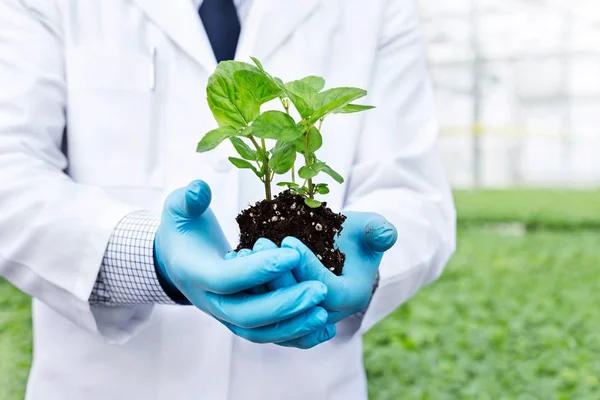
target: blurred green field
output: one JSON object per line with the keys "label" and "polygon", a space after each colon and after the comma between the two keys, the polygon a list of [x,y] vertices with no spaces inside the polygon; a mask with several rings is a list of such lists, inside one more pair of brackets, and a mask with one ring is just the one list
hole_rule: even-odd
{"label": "blurred green field", "polygon": [[[419,292],[417,296],[366,335],[365,354],[372,399],[381,400],[415,399],[540,400],[600,399],[600,253],[598,244],[600,229],[600,191],[510,191],[456,192],[456,199],[459,212],[459,240],[458,251],[440,280]],[[29,300],[6,283],[0,283],[0,400],[22,399],[31,350]],[[495,229],[500,222],[521,222],[526,229]]]}
{"label": "blurred green field", "polygon": [[513,190],[455,191],[455,197],[456,205],[459,217],[459,223],[462,227],[492,222],[521,222],[531,229],[567,229],[600,228],[600,190],[562,190],[517,189]]}

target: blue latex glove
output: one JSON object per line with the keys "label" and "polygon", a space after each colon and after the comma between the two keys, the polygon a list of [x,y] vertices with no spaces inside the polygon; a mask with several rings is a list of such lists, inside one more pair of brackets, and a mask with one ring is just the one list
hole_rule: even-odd
{"label": "blue latex glove", "polygon": [[[266,285],[271,290],[281,290],[281,288],[292,286],[298,282],[318,280],[326,284],[328,288],[328,293],[326,298],[320,305],[329,312],[328,324],[337,322],[353,314],[364,311],[368,305],[372,294],[374,281],[384,252],[391,248],[397,240],[397,229],[378,213],[346,212],[347,217],[341,234],[336,242],[342,252],[346,253],[346,260],[341,277],[337,276],[324,267],[315,254],[298,239],[290,237],[284,239],[281,247],[297,250],[301,255],[300,265],[291,273],[285,274]],[[263,243],[260,248],[268,248]]]}
{"label": "blue latex glove", "polygon": [[234,333],[253,342],[259,343],[276,342],[294,339],[323,328],[328,318],[327,311],[317,306],[325,297],[328,290],[323,283],[316,281],[307,281],[268,293],[250,294],[246,290],[277,278],[297,266],[300,258],[299,253],[293,249],[272,249],[242,257],[227,260],[223,258],[230,247],[212,211],[208,208],[211,198],[210,188],[203,181],[194,181],[186,188],[179,189],[170,194],[165,203],[160,224],[155,237],[155,253],[158,271],[169,284],[174,286],[196,307],[219,320]]}
{"label": "blue latex glove", "polygon": [[[288,347],[293,347],[301,349],[309,349],[329,340],[336,336],[336,327],[334,323],[329,323],[323,327],[305,335],[295,339],[278,342],[276,344]],[[252,293],[263,293],[280,290],[283,288],[295,285],[297,282],[291,272],[289,272],[263,285],[260,285],[251,289]],[[277,249],[277,245],[268,239],[260,238],[255,244],[252,250],[247,249],[243,249],[238,252],[232,252],[225,256],[227,258],[244,257],[254,253],[270,250]]]}

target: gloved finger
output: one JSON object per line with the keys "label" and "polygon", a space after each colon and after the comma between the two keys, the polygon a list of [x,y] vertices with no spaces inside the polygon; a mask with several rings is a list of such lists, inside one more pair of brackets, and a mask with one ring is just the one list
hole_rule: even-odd
{"label": "gloved finger", "polygon": [[376,252],[384,252],[388,250],[396,243],[398,236],[398,232],[394,226],[382,216],[378,216],[367,223],[364,232],[364,236],[365,244],[372,250]]}
{"label": "gloved finger", "polygon": [[210,204],[212,196],[210,188],[206,182],[199,180],[194,180],[187,187],[176,190],[170,194],[165,202],[165,209],[169,211],[173,216],[177,216],[186,219],[192,219],[201,216],[208,208]]}
{"label": "gloved finger", "polygon": [[329,288],[333,290],[339,289],[340,281],[337,276],[327,269],[311,250],[302,242],[298,239],[294,237],[286,237],[282,242],[282,248],[287,248],[296,250],[300,255],[300,259],[298,267],[292,271],[296,280],[300,282],[313,280],[322,282]]}
{"label": "gloved finger", "polygon": [[[226,260],[227,260],[238,257],[243,257],[252,253],[253,252],[247,249],[242,249],[238,252],[232,251],[226,254],[224,258]],[[261,294],[267,292],[267,288],[263,285],[259,285],[259,286],[254,287],[247,290],[248,293],[255,294]]]}
{"label": "gloved finger", "polygon": [[370,297],[372,288],[368,282],[371,272],[364,265],[357,265],[354,271],[350,274],[343,272],[342,276],[337,276],[327,269],[323,265],[313,252],[303,243],[295,237],[286,237],[282,243],[282,248],[290,248],[294,249],[300,253],[301,259],[297,268],[293,270],[293,274],[299,282],[316,280],[324,283],[329,288],[329,294],[325,299],[322,304],[324,308],[330,311],[352,311],[360,308]]}
{"label": "gloved finger", "polygon": [[271,249],[275,249],[279,247],[276,244],[270,240],[266,238],[259,238],[255,243],[252,250],[255,252],[258,252]]}
{"label": "gloved finger", "polygon": [[228,323],[224,323],[233,333],[250,341],[256,343],[273,343],[292,340],[309,335],[314,331],[322,330],[327,321],[327,313],[323,308],[315,307],[294,317],[278,323],[253,329],[245,329]]}
{"label": "gloved finger", "polygon": [[241,249],[238,253],[237,257],[244,257],[249,255],[252,254],[252,250],[246,249]]}
{"label": "gloved finger", "polygon": [[[256,294],[260,294],[265,293],[268,291],[265,285],[266,284],[262,284],[249,289],[248,290],[249,293]],[[252,254],[253,250],[246,249],[242,249],[238,254],[238,256],[243,257]],[[277,246],[274,247],[277,248]]]}
{"label": "gloved finger", "polygon": [[312,281],[297,284],[292,287],[280,289],[276,291],[257,295],[242,293],[224,296],[211,293],[204,293],[208,310],[213,315],[220,320],[227,322],[242,328],[250,329],[277,323],[297,315],[319,304],[325,297],[327,293],[327,287],[319,282]]}
{"label": "gloved finger", "polygon": [[[253,252],[257,252],[270,249],[277,249],[278,247],[277,245],[268,239],[264,238],[259,238],[255,243],[252,250]],[[250,293],[257,294],[265,293],[269,291],[268,284],[263,284],[249,290]],[[290,273],[286,273],[283,275],[287,275]]]}
{"label": "gloved finger", "polygon": [[[283,288],[292,286],[297,283],[297,282],[292,273],[288,272],[283,274],[277,278],[272,281],[267,283],[266,286],[267,289],[272,291]],[[259,238],[255,243],[253,250],[255,252],[259,252],[265,250],[277,248],[276,244],[268,239],[264,238]]]}
{"label": "gloved finger", "polygon": [[207,291],[220,294],[231,294],[243,291],[270,281],[285,273],[290,271],[297,266],[300,256],[294,249],[273,249],[227,260],[223,260],[202,270],[190,268],[186,270],[186,281],[193,282],[195,286]]}
{"label": "gloved finger", "polygon": [[288,272],[271,281],[266,284],[267,289],[272,291],[283,288],[292,286],[298,283],[292,272]]}
{"label": "gloved finger", "polygon": [[296,339],[290,340],[283,342],[275,343],[278,345],[286,347],[292,347],[302,349],[309,349],[327,341],[332,339],[336,334],[336,326],[333,324],[327,324],[321,328],[308,334],[303,336]]}

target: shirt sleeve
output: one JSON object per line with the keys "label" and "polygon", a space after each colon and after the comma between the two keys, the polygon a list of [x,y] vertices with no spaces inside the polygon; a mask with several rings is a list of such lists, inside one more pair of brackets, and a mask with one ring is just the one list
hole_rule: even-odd
{"label": "shirt sleeve", "polygon": [[149,212],[143,211],[138,211],[129,214],[121,220],[114,230],[109,240],[98,276],[89,300],[90,304],[101,306],[116,306],[142,304],[183,304],[177,298],[173,299],[164,287],[164,283],[155,270],[154,255],[154,236],[159,224],[159,219]]}

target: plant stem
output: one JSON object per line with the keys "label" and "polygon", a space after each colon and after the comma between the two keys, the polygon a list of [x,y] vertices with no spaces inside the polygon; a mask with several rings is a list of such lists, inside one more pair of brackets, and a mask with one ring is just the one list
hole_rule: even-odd
{"label": "plant stem", "polygon": [[[289,100],[287,99],[281,99],[280,97],[280,100],[284,108],[287,115],[289,115]],[[292,165],[291,172],[291,178],[293,183],[297,183],[295,181],[295,165]]]}
{"label": "plant stem", "polygon": [[269,161],[266,148],[266,144],[264,138],[261,138],[261,142],[264,158],[264,174],[265,180],[264,182],[266,198],[268,201],[272,201],[271,184],[271,179],[272,181],[271,172],[269,166]]}
{"label": "plant stem", "polygon": [[271,201],[272,199],[271,187],[271,183],[270,179],[265,177],[264,184],[265,188],[266,200]]}
{"label": "plant stem", "polygon": [[255,136],[249,135],[248,136],[248,137],[251,141],[256,149],[258,153],[262,155],[261,147],[260,146],[254,137]]}
{"label": "plant stem", "polygon": [[[304,134],[304,153],[305,165],[308,166],[310,165],[309,154],[308,132],[310,131],[310,127]],[[314,189],[313,185],[312,178],[311,178],[307,180],[308,182],[308,194],[311,199],[314,199]]]}
{"label": "plant stem", "polygon": [[271,180],[269,166],[269,161],[266,149],[266,145],[264,139],[261,139],[262,147],[252,135],[248,135],[249,140],[250,139],[257,151],[262,157],[262,171],[264,175],[264,179],[261,179],[264,184],[265,188],[265,196],[268,201],[272,200],[271,185]]}
{"label": "plant stem", "polygon": [[317,128],[320,133],[324,119],[324,117],[320,119],[319,122],[318,128]]}

